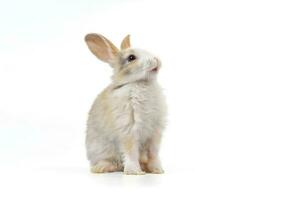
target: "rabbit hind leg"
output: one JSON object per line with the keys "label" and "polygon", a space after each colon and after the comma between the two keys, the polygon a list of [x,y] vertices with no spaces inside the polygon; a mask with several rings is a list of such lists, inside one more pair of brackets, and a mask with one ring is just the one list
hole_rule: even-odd
{"label": "rabbit hind leg", "polygon": [[114,161],[106,160],[101,160],[99,161],[95,164],[91,165],[91,169],[90,169],[92,173],[107,173],[111,172],[122,171],[123,169],[123,167],[118,163]]}

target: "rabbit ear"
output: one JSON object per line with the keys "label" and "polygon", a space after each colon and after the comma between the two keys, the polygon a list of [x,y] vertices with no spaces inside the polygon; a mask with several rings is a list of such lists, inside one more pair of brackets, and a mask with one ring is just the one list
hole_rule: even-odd
{"label": "rabbit ear", "polygon": [[111,43],[108,39],[103,36],[99,34],[91,33],[93,34],[88,34],[85,36],[85,40],[91,52],[99,59],[105,62],[110,63],[115,57],[119,51],[116,46]]}
{"label": "rabbit ear", "polygon": [[123,40],[121,44],[121,50],[125,49],[130,48],[131,44],[130,46],[130,35],[127,35]]}

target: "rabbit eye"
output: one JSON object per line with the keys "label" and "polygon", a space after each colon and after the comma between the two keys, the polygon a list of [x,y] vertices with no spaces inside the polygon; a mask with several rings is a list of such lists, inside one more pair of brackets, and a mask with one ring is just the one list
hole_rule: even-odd
{"label": "rabbit eye", "polygon": [[127,59],[128,61],[129,62],[130,62],[136,59],[136,56],[132,54],[130,55],[129,55]]}

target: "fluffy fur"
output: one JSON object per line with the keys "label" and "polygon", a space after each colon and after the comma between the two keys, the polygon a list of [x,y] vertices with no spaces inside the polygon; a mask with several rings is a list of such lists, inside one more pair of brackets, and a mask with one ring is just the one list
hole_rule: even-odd
{"label": "fluffy fur", "polygon": [[[153,173],[163,173],[158,153],[161,139],[162,132],[165,126],[166,107],[162,91],[156,80],[157,74],[161,66],[160,60],[151,54],[143,50],[130,48],[129,35],[124,39],[119,50],[108,40],[103,36],[99,34],[88,34],[85,39],[89,48],[94,55],[101,60],[110,64],[114,70],[114,74],[112,77],[112,83],[97,97],[90,110],[87,125],[86,143],[87,155],[90,162],[91,171],[95,173],[122,171],[127,174],[133,174],[138,175],[146,172]],[[130,55],[136,56],[134,60],[129,60]]]}

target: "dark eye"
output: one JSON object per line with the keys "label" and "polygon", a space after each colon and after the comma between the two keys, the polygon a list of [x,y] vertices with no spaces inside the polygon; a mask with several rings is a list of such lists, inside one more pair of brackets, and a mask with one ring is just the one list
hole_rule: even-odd
{"label": "dark eye", "polygon": [[127,59],[128,61],[129,62],[130,62],[136,59],[136,56],[132,54],[130,55],[129,55]]}

